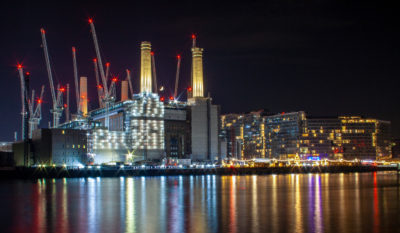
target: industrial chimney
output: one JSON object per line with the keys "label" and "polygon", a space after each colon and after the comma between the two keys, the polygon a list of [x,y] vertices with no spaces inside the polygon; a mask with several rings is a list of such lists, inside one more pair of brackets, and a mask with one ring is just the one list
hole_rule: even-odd
{"label": "industrial chimney", "polygon": [[152,93],[152,82],[151,61],[151,43],[144,40],[141,44],[141,60],[140,81],[140,89],[141,93]]}
{"label": "industrial chimney", "polygon": [[190,50],[192,50],[192,89],[193,93],[192,97],[204,97],[203,82],[203,63],[202,58],[203,48],[194,47]]}
{"label": "industrial chimney", "polygon": [[84,76],[80,77],[80,99],[81,97],[80,104],[80,109],[82,113],[83,116],[86,116],[88,111],[88,107],[87,92],[87,77],[82,77]]}

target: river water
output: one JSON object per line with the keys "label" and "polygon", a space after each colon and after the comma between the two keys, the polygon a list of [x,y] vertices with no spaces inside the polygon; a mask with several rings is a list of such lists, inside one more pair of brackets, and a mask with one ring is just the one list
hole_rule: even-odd
{"label": "river water", "polygon": [[0,232],[158,232],[235,232],[239,233],[252,232],[400,232],[400,195],[399,176],[393,172],[378,172],[374,173],[329,174],[301,174],[250,176],[222,176],[210,175],[198,176],[91,178],[43,179],[34,181],[18,180],[0,181]]}

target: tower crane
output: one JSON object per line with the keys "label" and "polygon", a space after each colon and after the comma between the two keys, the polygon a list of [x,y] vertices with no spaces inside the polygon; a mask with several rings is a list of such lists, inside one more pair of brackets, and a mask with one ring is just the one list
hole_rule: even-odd
{"label": "tower crane", "polygon": [[52,99],[53,103],[53,107],[51,111],[53,115],[53,128],[57,128],[63,111],[63,101],[62,97],[65,90],[64,88],[59,88],[59,84],[57,90],[57,94],[56,96],[56,91],[54,87],[53,79],[51,69],[50,62],[47,45],[45,33],[45,31],[42,27],[41,30],[42,42],[45,58],[47,71],[49,80]]}
{"label": "tower crane", "polygon": [[66,111],[65,113],[66,117],[66,122],[69,122],[70,118],[70,106],[69,101],[70,103],[69,99],[70,95],[69,96],[70,90],[69,82],[66,86],[66,92],[67,90],[66,99],[66,104],[64,104],[64,107]]}
{"label": "tower crane", "polygon": [[104,105],[102,101],[103,99],[103,93],[104,91],[102,85],[100,83],[99,76],[99,72],[98,67],[97,60],[95,57],[93,60],[94,65],[94,69],[96,80],[97,91],[98,95],[99,107],[102,108],[104,107]]}
{"label": "tower crane", "polygon": [[77,112],[78,117],[82,115],[80,107],[81,106],[80,101],[81,98],[80,97],[79,85],[78,78],[77,61],[76,60],[76,48],[74,47],[72,47],[73,66],[74,74],[75,92],[76,96]]}
{"label": "tower crane", "polygon": [[[42,118],[42,113],[41,108],[43,97],[45,85],[42,85],[40,94],[39,98],[35,100],[35,92],[36,91],[32,90],[32,97],[30,102],[29,103],[29,110],[30,114],[29,123],[29,138],[32,138],[33,131],[37,129],[40,122]],[[36,105],[35,107],[35,103],[36,101]]]}
{"label": "tower crane", "polygon": [[21,134],[22,140],[28,139],[27,138],[27,129],[28,119],[27,98],[25,84],[25,78],[23,72],[23,68],[20,64],[17,66],[20,79],[21,97],[22,108],[21,112],[22,118],[22,129]]}
{"label": "tower crane", "polygon": [[127,69],[126,70],[127,74],[127,78],[129,86],[130,94],[131,94],[131,98],[133,98],[133,89],[131,77],[130,71]]}
{"label": "tower crane", "polygon": [[181,56],[179,55],[177,55],[177,65],[176,76],[175,85],[174,96],[173,96],[176,101],[178,88],[179,78],[180,70],[181,60]]}
{"label": "tower crane", "polygon": [[153,84],[155,92],[156,93],[158,93],[157,80],[156,72],[155,63],[154,52],[151,52],[151,62],[152,68]]}
{"label": "tower crane", "polygon": [[[114,103],[115,99],[115,82],[113,81],[111,82],[110,91],[108,88],[106,76],[103,65],[100,53],[100,51],[97,37],[94,24],[92,19],[89,19],[88,21],[90,25],[96,53],[97,61],[98,68],[102,82],[103,91],[103,95],[102,102],[104,103],[106,111],[105,127],[109,129],[109,110],[110,106]],[[106,66],[109,67],[109,65]]]}

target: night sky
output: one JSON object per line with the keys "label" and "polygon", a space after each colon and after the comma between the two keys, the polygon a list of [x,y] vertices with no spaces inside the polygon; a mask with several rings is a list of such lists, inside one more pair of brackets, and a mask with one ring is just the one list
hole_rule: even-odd
{"label": "night sky", "polygon": [[[176,67],[176,54],[182,54],[181,80],[179,89],[181,93],[190,83],[191,34],[196,33],[199,46],[204,48],[204,70],[206,91],[210,93],[215,104],[220,104],[223,113],[239,112],[267,109],[271,112],[286,112],[304,110],[310,116],[331,116],[354,114],[392,121],[393,136],[400,137],[399,79],[400,75],[399,43],[400,39],[396,7],[381,1],[372,2],[336,1],[276,1],[211,2],[182,3],[146,1],[142,4],[111,1],[104,2],[74,3],[67,1],[53,1],[49,3],[34,1],[10,1],[1,5],[0,12],[1,39],[0,44],[0,104],[1,108],[0,141],[11,141],[15,130],[20,135],[21,112],[20,85],[16,67],[17,63],[22,63],[26,71],[30,71],[32,86],[38,92],[42,84],[46,84],[42,125],[46,127],[51,116],[49,111],[52,102],[41,43],[40,28],[45,28],[56,83],[71,84],[71,97],[75,96],[74,90],[71,47],[76,45],[79,75],[88,77],[90,108],[98,107],[92,59],[96,56],[87,19],[93,16],[104,61],[111,62],[111,73],[125,80],[125,69],[133,69],[134,89],[138,92],[140,41],[151,41],[155,54],[158,83],[166,88],[166,98],[173,90]],[[70,106],[75,112],[75,101],[72,97]]]}

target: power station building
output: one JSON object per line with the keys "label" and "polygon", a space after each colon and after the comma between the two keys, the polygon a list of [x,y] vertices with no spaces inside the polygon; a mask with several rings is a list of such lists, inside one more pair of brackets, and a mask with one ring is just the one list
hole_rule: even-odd
{"label": "power station building", "polygon": [[[71,165],[100,164],[114,162],[159,162],[166,158],[189,159],[193,161],[214,162],[219,158],[219,106],[212,104],[212,98],[204,96],[202,49],[192,45],[192,90],[189,94],[187,101],[170,100],[166,101],[153,91],[154,76],[152,72],[151,43],[144,41],[141,45],[140,92],[129,97],[128,92],[128,81],[121,81],[121,99],[116,102],[116,94],[99,98],[100,108],[88,111],[87,94],[87,77],[80,77],[80,93],[79,114],[71,121],[60,124],[57,128],[43,129],[36,130],[30,144],[29,164],[60,164]],[[23,166],[23,161],[18,164]]]}

